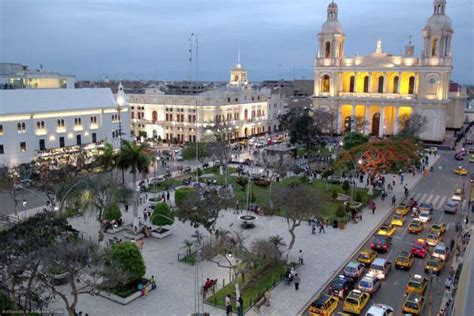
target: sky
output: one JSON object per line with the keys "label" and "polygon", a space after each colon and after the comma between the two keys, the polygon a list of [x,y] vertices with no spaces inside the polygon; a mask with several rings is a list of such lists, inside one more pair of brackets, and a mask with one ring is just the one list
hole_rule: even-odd
{"label": "sky", "polygon": [[[211,80],[228,80],[230,69],[237,63],[237,52],[240,48],[241,63],[249,72],[249,80],[312,78],[314,58],[317,50],[317,35],[326,18],[326,11],[329,0],[0,0],[0,62],[17,62],[37,69],[41,63],[44,68],[62,73],[75,75],[79,79],[137,79],[180,80],[192,79]],[[345,56],[365,55],[375,51],[377,38],[381,37],[384,51],[397,55],[401,53],[411,34],[415,45],[415,54],[420,55],[422,42],[421,31],[433,11],[433,0],[337,0],[340,21],[346,35]],[[452,44],[453,68],[452,79],[462,83],[474,83],[474,0],[447,0],[447,14],[451,17],[454,33]],[[192,73],[189,61],[189,37],[193,33],[198,35],[198,51],[194,47]]]}

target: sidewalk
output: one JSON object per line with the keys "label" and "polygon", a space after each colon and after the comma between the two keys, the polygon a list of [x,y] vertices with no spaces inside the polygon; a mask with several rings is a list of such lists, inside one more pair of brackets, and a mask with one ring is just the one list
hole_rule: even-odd
{"label": "sidewalk", "polygon": [[[356,224],[348,224],[344,230],[328,228],[326,234],[310,235],[310,228],[304,225],[296,230],[297,236],[295,246],[290,254],[290,260],[297,261],[297,254],[300,248],[304,253],[305,264],[296,269],[301,278],[300,290],[296,292],[293,285],[288,285],[281,283],[271,291],[272,302],[270,307],[261,310],[261,315],[296,315],[312,300],[314,295],[325,285],[367,238],[369,233],[382,223],[392,209],[390,196],[383,201],[379,198],[375,200],[377,207],[375,214],[367,208],[363,210],[363,220]],[[405,173],[405,183],[409,189],[413,188],[423,177],[422,173],[418,173],[414,176]],[[396,194],[398,203],[404,196],[403,184],[401,186],[397,175],[397,184],[392,194]],[[439,155],[430,161],[430,166],[436,163],[439,159]],[[246,315],[255,315],[260,314],[254,310],[250,310]],[[393,178],[390,174],[388,179]]]}

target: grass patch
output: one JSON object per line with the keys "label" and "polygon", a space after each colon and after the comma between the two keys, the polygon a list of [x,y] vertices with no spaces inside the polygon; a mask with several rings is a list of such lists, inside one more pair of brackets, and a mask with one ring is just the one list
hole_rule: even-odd
{"label": "grass patch", "polygon": [[149,284],[149,280],[144,278],[141,281],[139,280],[127,284],[121,285],[119,285],[113,288],[104,288],[103,290],[124,298],[125,298],[132,295],[133,294],[138,291],[138,284],[141,282],[143,286],[147,286]]}
{"label": "grass patch", "polygon": [[240,277],[235,281],[228,284],[213,295],[206,299],[206,302],[212,305],[225,309],[225,297],[230,294],[233,299],[233,310],[236,311],[235,297],[236,299],[235,286],[238,281],[239,286],[241,289],[241,295],[244,301],[244,310],[246,310],[262,298],[266,290],[268,290],[279,282],[286,271],[287,267],[286,263],[280,260],[273,268],[265,270],[263,274],[253,278],[252,284],[242,288],[242,280]]}
{"label": "grass patch", "polygon": [[170,189],[177,186],[182,185],[182,181],[185,177],[180,177],[178,178],[170,178],[158,183],[154,184],[150,184],[148,187],[148,192],[155,193]]}
{"label": "grass patch", "polygon": [[184,262],[182,263],[188,264],[194,266],[196,262],[196,255],[194,252],[188,255],[183,256],[179,256],[179,262]]}

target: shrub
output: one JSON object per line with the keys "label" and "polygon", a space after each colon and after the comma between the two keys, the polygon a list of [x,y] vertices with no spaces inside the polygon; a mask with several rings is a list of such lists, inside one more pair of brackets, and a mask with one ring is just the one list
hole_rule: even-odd
{"label": "shrub", "polygon": [[116,203],[114,203],[107,208],[104,213],[104,219],[111,221],[120,219],[122,216],[121,211],[119,207]]}
{"label": "shrub", "polygon": [[339,218],[344,218],[345,216],[345,212],[344,207],[343,205],[339,205],[336,212],[336,216]]}
{"label": "shrub", "polygon": [[174,218],[174,216],[169,207],[166,203],[158,203],[155,207],[151,220],[152,224],[159,226],[170,225],[174,223],[173,216]]}
{"label": "shrub", "polygon": [[175,191],[175,202],[178,207],[179,207],[184,200],[191,194],[196,190],[193,188],[180,188]]}
{"label": "shrub", "polygon": [[333,174],[333,171],[331,170],[327,170],[322,173],[322,178],[326,179]]}
{"label": "shrub", "polygon": [[[190,143],[187,143],[183,150],[183,158],[184,160],[188,160],[195,159],[196,157],[196,144],[194,143],[188,142]],[[200,142],[199,144],[198,142],[198,158],[201,159],[205,157],[207,157],[211,155],[207,147],[208,147],[206,143],[204,143]]]}
{"label": "shrub", "polygon": [[336,200],[338,195],[337,191],[335,190],[337,189],[333,189],[332,192],[331,196],[333,200]]}
{"label": "shrub", "polygon": [[236,183],[240,186],[242,191],[245,191],[245,189],[248,183],[248,178],[246,177],[240,176],[242,177],[237,177],[236,179]]}
{"label": "shrub", "polygon": [[254,183],[258,186],[266,187],[269,186],[271,181],[267,179],[261,178],[260,179],[256,179],[255,178]]}
{"label": "shrub", "polygon": [[355,201],[359,202],[363,202],[363,200],[362,195],[360,191],[357,191],[355,197]]}
{"label": "shrub", "polygon": [[146,274],[146,269],[144,261],[141,253],[137,245],[131,242],[123,242],[112,245],[112,261],[117,264],[121,271],[127,275],[126,283],[133,282],[142,278]]}
{"label": "shrub", "polygon": [[348,192],[350,189],[350,185],[348,181],[346,180],[345,180],[342,185],[342,188],[345,193],[348,194]]}

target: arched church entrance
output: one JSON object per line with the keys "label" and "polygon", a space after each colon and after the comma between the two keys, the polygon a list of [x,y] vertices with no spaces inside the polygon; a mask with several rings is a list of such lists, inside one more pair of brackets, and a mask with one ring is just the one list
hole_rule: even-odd
{"label": "arched church entrance", "polygon": [[375,113],[372,118],[372,124],[371,135],[376,136],[378,136],[379,132],[380,120],[380,113]]}

